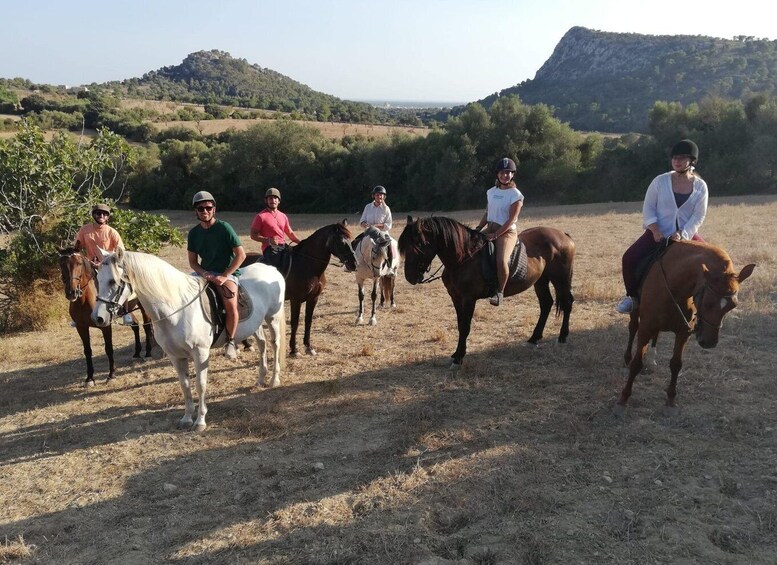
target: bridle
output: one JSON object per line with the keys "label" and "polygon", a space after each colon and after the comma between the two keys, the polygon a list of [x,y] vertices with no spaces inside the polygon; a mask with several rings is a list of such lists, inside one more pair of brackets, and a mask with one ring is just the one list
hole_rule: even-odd
{"label": "bridle", "polygon": [[677,309],[687,328],[691,332],[696,331],[697,333],[701,331],[701,327],[698,323],[694,325],[695,320],[715,329],[720,329],[722,326],[722,316],[720,323],[716,324],[708,321],[702,316],[700,306],[703,302],[704,293],[708,290],[717,297],[723,299],[731,299],[735,297],[737,293],[724,294],[714,290],[707,281],[692,297],[695,308],[695,313],[692,313],[690,318],[686,318],[684,313],[673,293],[671,291],[663,264],[663,258],[660,258],[659,263],[667,291],[669,293],[673,303]]}
{"label": "bridle", "polygon": [[92,274],[87,270],[86,282],[82,285],[81,280],[84,276],[84,271],[86,268],[84,264],[85,258],[80,253],[76,252],[69,255],[62,255],[61,258],[66,259],[76,255],[80,258],[78,262],[81,270],[77,277],[73,270],[68,267],[68,271],[70,272],[70,285],[76,299],[81,298],[84,290],[92,279]]}

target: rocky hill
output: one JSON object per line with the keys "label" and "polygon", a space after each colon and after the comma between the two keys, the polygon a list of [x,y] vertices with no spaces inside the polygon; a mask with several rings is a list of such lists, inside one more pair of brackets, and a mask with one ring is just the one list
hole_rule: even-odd
{"label": "rocky hill", "polygon": [[681,102],[686,105],[709,96],[740,99],[756,92],[774,93],[777,88],[777,41],[740,36],[732,40],[692,35],[664,36],[603,32],[574,26],[563,36],[551,56],[531,79],[478,102],[488,106],[500,95],[515,93],[527,104],[544,103],[554,107],[557,117],[570,123],[576,129],[618,132],[647,130],[648,113],[655,101]]}

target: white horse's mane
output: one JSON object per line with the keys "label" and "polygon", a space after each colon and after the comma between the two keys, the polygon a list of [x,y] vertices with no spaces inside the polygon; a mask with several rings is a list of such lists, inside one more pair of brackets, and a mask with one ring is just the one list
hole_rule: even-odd
{"label": "white horse's mane", "polygon": [[198,281],[195,277],[186,274],[156,256],[137,252],[125,252],[123,256],[124,269],[134,290],[139,293],[155,296],[159,301],[172,305],[183,303],[191,299],[196,293],[200,292],[200,286]]}

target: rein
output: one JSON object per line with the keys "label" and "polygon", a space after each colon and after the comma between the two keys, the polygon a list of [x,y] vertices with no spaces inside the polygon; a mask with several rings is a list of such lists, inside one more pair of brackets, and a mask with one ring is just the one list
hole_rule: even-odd
{"label": "rein", "polygon": [[[488,240],[485,242],[481,243],[471,252],[469,256],[455,266],[458,267],[464,265],[473,259],[474,259],[475,255],[479,252],[488,244]],[[441,278],[443,276],[438,274],[444,266],[442,263],[435,272],[417,283],[418,284],[424,284],[433,282]],[[431,269],[431,261],[429,265],[424,271],[424,273],[428,273]]]}

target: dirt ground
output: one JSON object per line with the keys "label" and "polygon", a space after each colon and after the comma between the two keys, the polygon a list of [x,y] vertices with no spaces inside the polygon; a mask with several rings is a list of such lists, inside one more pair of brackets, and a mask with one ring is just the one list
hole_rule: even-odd
{"label": "dirt ground", "polygon": [[[0,345],[0,561],[39,563],[314,563],[318,564],[477,563],[774,563],[777,552],[777,385],[774,378],[777,235],[777,196],[712,200],[702,236],[728,250],[738,270],[750,261],[759,264],[740,292],[739,307],[727,316],[718,347],[707,352],[690,342],[678,386],[679,416],[662,417],[671,335],[659,341],[659,368],[638,379],[624,420],[615,419],[610,410],[624,382],[621,368],[628,319],[612,309],[621,292],[620,255],[641,232],[639,203],[538,208],[527,204],[520,225],[549,225],[568,231],[577,243],[570,344],[554,344],[560,322],[551,317],[540,348],[525,346],[539,312],[531,290],[494,309],[484,300],[477,306],[464,369],[450,373],[449,362],[457,337],[454,311],[441,281],[414,287],[399,277],[396,309],[379,311],[377,326],[355,326],[357,298],[353,276],[332,265],[327,270],[328,285],[315,314],[313,339],[319,356],[288,360],[279,389],[256,388],[256,354],[242,352],[234,363],[214,351],[210,369],[208,430],[202,435],[175,429],[183,412],[182,395],[171,364],[165,359],[131,363],[131,331],[116,326],[118,378],[87,390],[80,341],[66,319],[46,332],[4,336]],[[341,217],[291,215],[292,224],[302,237]],[[252,213],[220,214],[235,226],[249,251],[257,247],[247,236]],[[92,331],[98,376],[108,373],[100,336]],[[184,249],[165,249],[162,257],[184,270]],[[190,212],[169,214],[177,226],[193,225]],[[473,225],[480,211],[450,214]],[[395,237],[402,231],[405,214],[396,213]]]}

